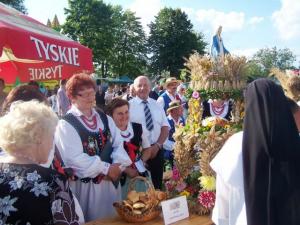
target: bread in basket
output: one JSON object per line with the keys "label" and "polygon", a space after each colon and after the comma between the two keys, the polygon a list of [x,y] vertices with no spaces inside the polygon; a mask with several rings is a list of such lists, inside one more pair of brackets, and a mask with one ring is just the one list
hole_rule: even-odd
{"label": "bread in basket", "polygon": [[[160,202],[166,199],[167,196],[165,192],[155,190],[151,182],[144,177],[138,176],[139,177],[132,178],[129,183],[128,190],[127,199],[121,202],[117,202],[113,204],[117,212],[121,218],[128,222],[145,222],[153,219],[158,216],[161,212]],[[137,192],[134,190],[135,186],[135,182],[139,180],[144,181],[147,187],[147,192]]]}

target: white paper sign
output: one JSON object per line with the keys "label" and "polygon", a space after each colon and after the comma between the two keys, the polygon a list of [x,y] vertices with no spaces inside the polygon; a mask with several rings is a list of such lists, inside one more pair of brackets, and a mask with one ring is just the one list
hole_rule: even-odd
{"label": "white paper sign", "polygon": [[167,225],[183,219],[189,217],[189,213],[188,208],[186,196],[182,196],[180,197],[179,197],[168,200],[161,202],[163,215],[164,219],[164,223]]}

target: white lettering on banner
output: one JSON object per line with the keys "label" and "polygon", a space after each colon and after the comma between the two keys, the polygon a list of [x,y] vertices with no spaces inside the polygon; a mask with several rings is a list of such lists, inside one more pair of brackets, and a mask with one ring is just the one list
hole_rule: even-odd
{"label": "white lettering on banner", "polygon": [[45,42],[34,37],[30,36],[30,40],[34,42],[38,54],[41,59],[51,60],[56,62],[60,61],[59,62],[73,65],[78,66],[80,66],[78,59],[78,53],[79,49],[77,48],[65,47],[58,45],[47,43],[43,43]]}
{"label": "white lettering on banner", "polygon": [[55,79],[61,79],[62,77],[62,69],[63,65],[59,65],[54,67],[40,68],[28,68],[30,76],[30,80],[38,80]]}

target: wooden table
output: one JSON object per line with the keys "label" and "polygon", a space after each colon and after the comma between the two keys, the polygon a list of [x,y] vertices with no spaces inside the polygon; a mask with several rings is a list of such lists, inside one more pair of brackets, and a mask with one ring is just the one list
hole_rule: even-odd
{"label": "wooden table", "polygon": [[[120,219],[122,218],[116,217],[118,218],[108,219],[102,219],[86,223],[86,225],[123,225],[125,224],[130,225],[128,224],[137,225],[162,225],[164,224],[163,219],[162,217],[159,217],[153,220],[143,223],[128,223],[122,220]],[[202,216],[190,215],[190,217],[186,219],[174,223],[174,225],[212,225],[212,223],[211,219],[207,216]]]}

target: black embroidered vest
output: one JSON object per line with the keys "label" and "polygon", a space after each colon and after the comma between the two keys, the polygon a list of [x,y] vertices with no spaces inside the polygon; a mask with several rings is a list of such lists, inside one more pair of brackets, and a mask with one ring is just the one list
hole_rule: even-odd
{"label": "black embroidered vest", "polygon": [[[111,136],[108,124],[108,119],[106,115],[101,111],[97,111],[104,125],[104,130],[99,129],[99,131],[95,132],[90,131],[79,121],[77,117],[70,113],[65,115],[62,119],[63,119],[72,125],[78,133],[81,139],[82,144],[84,153],[85,153],[91,156],[98,155],[101,159],[103,161],[108,163],[112,163],[111,155],[112,151],[112,148],[104,148],[106,143],[111,137]],[[95,183],[100,183],[104,176],[105,175],[99,175],[94,178],[81,178],[80,180],[85,183],[88,183],[91,179]]]}
{"label": "black embroidered vest", "polygon": [[[134,145],[135,149],[135,160],[139,159],[141,155],[140,152],[140,148],[142,144],[142,135],[143,131],[142,126],[141,124],[132,122],[133,134],[134,134],[132,138],[131,138],[129,143],[125,142],[124,143],[124,148],[130,157],[129,150],[130,152],[129,145],[129,144]],[[124,172],[121,177],[120,182],[122,186],[125,184],[126,180],[126,175]],[[132,165],[133,166],[134,164],[134,160]],[[141,173],[140,175],[142,175]]]}

